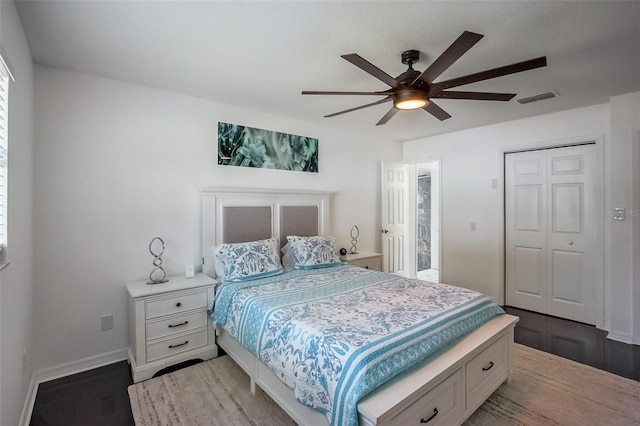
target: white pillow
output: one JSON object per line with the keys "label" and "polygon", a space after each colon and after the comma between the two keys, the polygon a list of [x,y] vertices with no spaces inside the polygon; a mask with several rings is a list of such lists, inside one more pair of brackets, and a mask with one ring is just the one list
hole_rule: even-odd
{"label": "white pillow", "polygon": [[293,250],[291,249],[291,245],[288,241],[287,244],[281,249],[282,253],[282,264],[286,271],[287,270],[291,270],[295,269],[295,262],[293,254]]}
{"label": "white pillow", "polygon": [[279,243],[277,238],[272,238],[268,239],[243,243],[227,244],[223,244],[217,247],[214,256],[224,265],[223,278],[223,282],[234,282],[251,280],[281,274],[283,270],[278,252]]}
{"label": "white pillow", "polygon": [[216,275],[216,278],[219,278],[221,281],[224,277],[224,265],[221,259],[220,260],[216,254],[219,246],[213,246],[212,248],[213,262]]}
{"label": "white pillow", "polygon": [[329,267],[339,265],[342,263],[338,257],[335,250],[335,239],[331,236],[314,236],[310,237],[292,236],[287,236],[287,240],[291,246],[289,252],[293,252],[293,257],[295,264],[295,269],[311,269]]}

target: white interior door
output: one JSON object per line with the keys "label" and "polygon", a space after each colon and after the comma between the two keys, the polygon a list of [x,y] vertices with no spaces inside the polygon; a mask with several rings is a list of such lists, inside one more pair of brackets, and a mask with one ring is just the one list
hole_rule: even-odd
{"label": "white interior door", "polygon": [[506,189],[505,216],[506,232],[506,248],[505,252],[506,276],[506,301],[507,305],[543,313],[547,312],[547,216],[546,151],[532,151],[505,155]]}
{"label": "white interior door", "polygon": [[594,180],[594,145],[586,145],[552,150],[547,151],[548,182],[550,210],[548,236],[548,262],[549,266],[548,279],[549,302],[548,311],[549,315],[559,316],[595,325],[595,278],[596,219]]}
{"label": "white interior door", "polygon": [[383,263],[384,271],[406,276],[408,275],[406,254],[407,250],[407,220],[408,190],[409,186],[408,177],[408,166],[402,163],[382,162],[381,205]]}
{"label": "white interior door", "polygon": [[506,296],[508,305],[592,324],[596,323],[596,239],[597,221],[595,179],[595,148],[592,144],[578,146],[508,154],[505,159],[506,189]]}

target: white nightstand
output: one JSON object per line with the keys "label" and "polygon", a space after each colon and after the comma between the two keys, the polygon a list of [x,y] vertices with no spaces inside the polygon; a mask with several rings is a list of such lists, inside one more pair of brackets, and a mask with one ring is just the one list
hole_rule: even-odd
{"label": "white nightstand", "polygon": [[340,257],[341,261],[351,264],[351,265],[373,270],[382,271],[382,254],[378,253],[366,252],[360,252],[356,254],[348,254]]}
{"label": "white nightstand", "polygon": [[215,343],[215,329],[207,314],[207,308],[214,298],[217,281],[199,272],[193,279],[182,276],[170,276],[168,283],[147,285],[147,280],[126,283],[130,297],[129,304],[129,359],[134,383],[150,378],[161,369],[187,360],[196,359],[206,360],[217,357],[218,349]]}

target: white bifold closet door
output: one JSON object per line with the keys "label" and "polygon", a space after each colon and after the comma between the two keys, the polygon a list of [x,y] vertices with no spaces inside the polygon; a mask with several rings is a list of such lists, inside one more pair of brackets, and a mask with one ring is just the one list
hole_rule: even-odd
{"label": "white bifold closet door", "polygon": [[595,173],[595,147],[591,145],[576,146],[514,153],[505,155],[506,291],[507,305],[591,324],[596,323],[596,222],[594,177]]}

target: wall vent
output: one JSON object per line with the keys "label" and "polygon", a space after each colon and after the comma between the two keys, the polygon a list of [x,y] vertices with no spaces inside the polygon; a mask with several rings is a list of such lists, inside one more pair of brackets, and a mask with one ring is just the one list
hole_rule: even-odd
{"label": "wall vent", "polygon": [[554,98],[559,96],[558,92],[554,91],[550,91],[545,93],[529,97],[518,99],[517,102],[521,104],[525,104],[532,103],[538,101]]}

